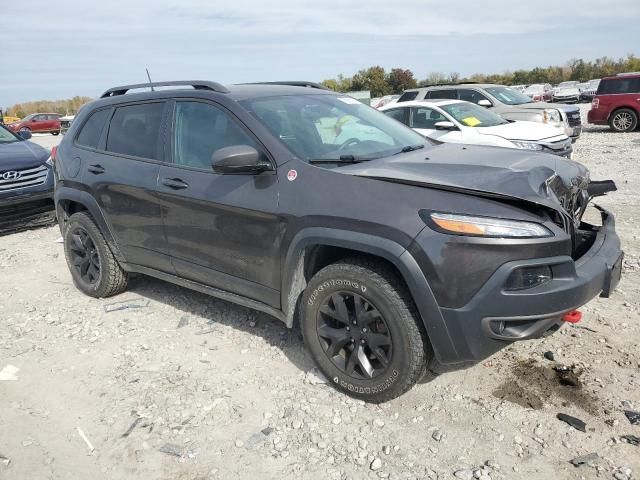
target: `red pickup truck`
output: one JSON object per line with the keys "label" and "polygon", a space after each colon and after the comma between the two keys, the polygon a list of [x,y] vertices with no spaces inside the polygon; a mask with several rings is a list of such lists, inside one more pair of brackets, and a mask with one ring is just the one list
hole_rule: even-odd
{"label": "red pickup truck", "polygon": [[15,133],[26,129],[32,133],[50,133],[57,136],[60,133],[61,127],[60,121],[61,115],[56,113],[37,113],[29,115],[20,121],[7,125],[7,127]]}
{"label": "red pickup truck", "polygon": [[609,125],[612,130],[619,132],[629,132],[635,130],[638,126],[638,120],[640,116],[640,72],[618,74],[617,76],[603,78],[598,87],[596,95],[593,100],[591,109],[588,113],[588,122],[597,125]]}

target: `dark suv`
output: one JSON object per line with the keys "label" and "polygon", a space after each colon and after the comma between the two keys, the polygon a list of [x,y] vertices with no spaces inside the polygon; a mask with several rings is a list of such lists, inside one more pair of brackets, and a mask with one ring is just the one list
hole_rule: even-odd
{"label": "dark suv", "polygon": [[[591,197],[616,188],[611,182],[590,182],[587,169],[578,163],[539,153],[450,144],[434,145],[402,124],[349,97],[298,82],[225,86],[211,82],[197,81],[126,86],[110,89],[80,112],[57,151],[55,196],[69,268],[76,286],[90,296],[105,297],[124,291],[130,272],[150,275],[270,314],[291,326],[298,322],[310,354],[334,387],[367,401],[382,402],[404,393],[425,373],[428,363],[456,364],[483,359],[511,343],[548,334],[580,315],[573,311],[597,295],[609,296],[620,278],[622,254],[612,215],[601,209],[602,226],[590,225],[580,220]],[[130,94],[131,90],[152,86],[183,87]]]}
{"label": "dark suv", "polygon": [[588,119],[589,123],[600,125],[609,125],[612,130],[619,132],[629,132],[634,130],[639,126],[640,110],[640,72],[635,73],[619,74],[617,76],[604,78],[600,81],[595,98],[593,99],[591,109],[588,113]]}

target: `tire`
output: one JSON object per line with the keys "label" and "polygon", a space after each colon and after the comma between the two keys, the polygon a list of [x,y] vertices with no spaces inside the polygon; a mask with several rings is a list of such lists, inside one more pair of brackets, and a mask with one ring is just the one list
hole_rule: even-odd
{"label": "tire", "polygon": [[59,135],[60,131],[53,131],[50,133],[54,136],[55,136]]}
{"label": "tire", "polygon": [[[317,273],[308,284],[303,295],[300,312],[301,328],[305,344],[318,367],[335,388],[353,397],[372,403],[381,403],[397,397],[409,390],[423,375],[433,355],[414,303],[403,281],[391,268],[380,262],[370,259],[355,257],[327,266]],[[361,307],[356,311],[356,303]]]}
{"label": "tire", "polygon": [[26,131],[30,132],[31,133],[32,133],[31,129],[27,127],[23,127],[19,129],[19,132]]}
{"label": "tire", "polygon": [[611,129],[617,132],[630,132],[636,129],[638,125],[638,116],[636,112],[631,109],[624,108],[614,111],[609,120],[609,124]]}
{"label": "tire", "polygon": [[128,274],[122,269],[111,251],[102,234],[89,214],[85,212],[78,212],[69,217],[63,236],[65,255],[75,286],[88,296],[99,298],[112,296],[122,292],[126,289],[128,281]]}

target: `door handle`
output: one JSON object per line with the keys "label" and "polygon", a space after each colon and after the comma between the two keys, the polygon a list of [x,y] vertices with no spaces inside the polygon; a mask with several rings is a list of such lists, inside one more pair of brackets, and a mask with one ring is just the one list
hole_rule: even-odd
{"label": "door handle", "polygon": [[190,187],[187,183],[182,180],[178,178],[163,178],[161,181],[162,184],[173,189],[184,189]]}
{"label": "door handle", "polygon": [[87,168],[88,171],[94,174],[101,174],[105,172],[105,168],[98,164],[93,164],[95,165],[89,165]]}

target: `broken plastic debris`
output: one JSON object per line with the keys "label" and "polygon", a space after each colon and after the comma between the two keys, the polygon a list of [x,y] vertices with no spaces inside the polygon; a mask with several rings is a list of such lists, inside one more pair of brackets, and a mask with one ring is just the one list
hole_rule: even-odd
{"label": "broken plastic debris", "polygon": [[628,410],[623,411],[627,417],[629,421],[632,425],[640,425],[640,412]]}
{"label": "broken plastic debris", "polygon": [[123,439],[124,438],[128,437],[135,428],[140,421],[141,421],[141,417],[137,417],[132,423],[129,427],[122,435]]}
{"label": "broken plastic debris", "polygon": [[177,445],[169,443],[165,443],[159,450],[160,452],[164,453],[178,457],[182,457],[183,453],[183,451],[181,447]]}
{"label": "broken plastic debris", "polygon": [[573,465],[577,467],[590,464],[594,461],[598,459],[599,457],[597,453],[592,453],[579,457],[577,457],[569,461],[573,464]]}
{"label": "broken plastic debris", "polygon": [[134,300],[114,303],[104,305],[104,311],[107,313],[128,309],[135,309],[148,307],[150,302],[148,299],[138,299]]}
{"label": "broken plastic debris", "polygon": [[5,466],[9,466],[11,459],[8,457],[0,453],[0,463],[4,464]]}
{"label": "broken plastic debris", "polygon": [[55,242],[55,243],[59,244],[63,244],[64,242],[64,240],[62,236],[58,238]]}
{"label": "broken plastic debris", "polygon": [[620,438],[627,443],[632,444],[630,445],[640,446],[640,437],[638,437],[634,435],[624,435],[620,437]]}
{"label": "broken plastic debris", "polygon": [[271,427],[268,427],[257,432],[250,436],[244,444],[245,448],[250,449],[259,445],[265,441],[267,437],[271,434],[273,430]]}
{"label": "broken plastic debris", "polygon": [[17,373],[19,370],[19,368],[14,366],[10,364],[7,364],[0,372],[0,381],[14,381],[18,380]]}
{"label": "broken plastic debris", "polygon": [[327,380],[325,376],[319,370],[316,366],[307,372],[306,376],[307,382],[313,385],[326,384]]}
{"label": "broken plastic debris", "polygon": [[584,432],[586,432],[586,423],[578,418],[566,414],[560,413],[556,415],[558,419],[568,424],[577,430]]}

